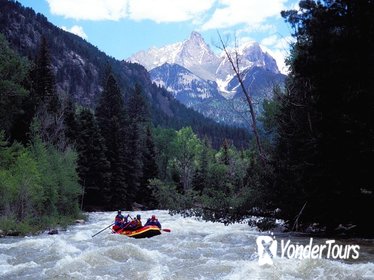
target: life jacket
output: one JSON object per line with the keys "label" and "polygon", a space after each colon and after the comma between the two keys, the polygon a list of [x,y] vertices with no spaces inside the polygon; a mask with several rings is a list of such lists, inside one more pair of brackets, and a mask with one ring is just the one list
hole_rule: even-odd
{"label": "life jacket", "polygon": [[137,225],[138,227],[142,227],[142,223],[141,220],[137,220]]}
{"label": "life jacket", "polygon": [[122,214],[118,214],[117,216],[116,214],[115,221],[115,225],[117,226],[121,226],[119,225],[123,224],[124,216]]}
{"label": "life jacket", "polygon": [[137,229],[143,226],[142,225],[142,224],[140,220],[136,219],[132,220],[134,221],[131,221],[128,227],[132,229],[133,230]]}
{"label": "life jacket", "polygon": [[145,225],[154,225],[160,228],[161,228],[161,225],[159,221],[158,220],[158,219],[151,220],[153,219],[149,218],[146,223]]}

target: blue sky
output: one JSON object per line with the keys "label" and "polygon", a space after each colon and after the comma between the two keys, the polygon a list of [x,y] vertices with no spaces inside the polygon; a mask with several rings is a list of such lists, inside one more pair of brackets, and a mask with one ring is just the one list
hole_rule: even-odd
{"label": "blue sky", "polygon": [[192,31],[197,31],[202,34],[206,42],[211,45],[214,51],[218,40],[217,30],[224,36],[228,36],[232,43],[235,35],[239,43],[251,40],[257,41],[276,58],[279,68],[283,68],[283,61],[288,52],[288,44],[292,39],[290,35],[291,29],[280,16],[280,11],[297,7],[298,0],[18,0],[22,5],[33,8],[35,11],[43,14],[54,24],[80,36],[110,55],[118,59],[125,59],[138,51],[147,49],[151,47],[159,47],[187,39]]}

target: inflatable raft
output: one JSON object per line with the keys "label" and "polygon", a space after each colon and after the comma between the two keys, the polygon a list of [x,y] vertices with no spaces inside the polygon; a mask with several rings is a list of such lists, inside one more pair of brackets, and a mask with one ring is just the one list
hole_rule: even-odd
{"label": "inflatable raft", "polygon": [[123,230],[121,229],[116,231],[112,227],[113,233],[129,236],[127,237],[140,238],[149,238],[161,234],[161,230],[156,226],[150,225],[152,226],[144,226],[136,230]]}

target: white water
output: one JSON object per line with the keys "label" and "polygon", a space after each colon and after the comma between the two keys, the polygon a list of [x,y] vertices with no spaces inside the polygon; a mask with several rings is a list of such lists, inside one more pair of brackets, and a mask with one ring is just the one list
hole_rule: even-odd
{"label": "white water", "polygon": [[[374,240],[346,240],[345,243],[361,243],[360,258],[353,262],[342,262],[325,259],[317,260],[274,259],[274,266],[259,267],[255,238],[261,234],[244,224],[225,226],[221,224],[205,222],[179,216],[171,216],[165,211],[139,212],[144,219],[155,213],[164,227],[172,231],[149,239],[134,239],[124,236],[111,234],[109,229],[93,238],[91,236],[112,222],[115,213],[93,213],[89,215],[89,220],[86,224],[73,226],[57,235],[50,236],[46,234],[30,237],[0,238],[0,279],[140,279],[245,279],[374,279]],[[297,239],[290,237],[291,240],[306,244],[309,239]]]}

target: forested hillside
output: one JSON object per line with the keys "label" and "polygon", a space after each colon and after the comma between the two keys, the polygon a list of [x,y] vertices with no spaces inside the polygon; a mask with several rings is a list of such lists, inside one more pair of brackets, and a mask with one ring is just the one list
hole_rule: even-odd
{"label": "forested hillside", "polygon": [[76,163],[77,155],[65,134],[65,127],[67,119],[62,117],[64,110],[64,104],[56,94],[53,74],[49,66],[48,52],[45,43],[41,45],[39,53],[34,65],[10,49],[4,37],[0,33],[0,198],[0,228],[10,234],[28,233],[58,224],[62,225],[78,217],[80,212],[78,199],[81,195],[81,188],[78,182],[78,175],[76,171]]}

